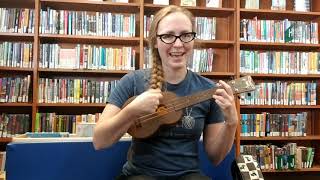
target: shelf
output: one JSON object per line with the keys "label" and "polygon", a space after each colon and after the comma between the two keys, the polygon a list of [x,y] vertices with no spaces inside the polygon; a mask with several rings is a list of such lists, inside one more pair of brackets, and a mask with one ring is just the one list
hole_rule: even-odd
{"label": "shelf", "polygon": [[33,71],[33,69],[31,68],[27,68],[11,67],[6,67],[0,66],[0,71],[3,72],[9,72],[20,73],[18,72],[27,73],[32,73]]}
{"label": "shelf", "polygon": [[107,105],[104,103],[77,103],[79,104],[73,103],[40,103],[36,106],[41,107],[96,107],[101,108],[99,107],[104,107]]}
{"label": "shelf", "polygon": [[282,20],[286,19],[294,21],[309,21],[316,20],[320,18],[320,12],[308,12],[288,11],[274,10],[258,9],[260,10],[252,9],[247,9],[241,8],[240,11],[240,18],[243,19],[251,19],[255,17],[256,15],[258,18],[259,19],[278,20]]}
{"label": "shelf", "polygon": [[320,49],[320,44],[312,44],[294,43],[282,43],[264,42],[247,42],[241,41],[240,44],[240,49],[243,50],[269,50],[267,51],[274,50],[293,51],[309,51],[307,52],[314,51],[319,51]]}
{"label": "shelf", "polygon": [[12,140],[12,138],[4,137],[0,137],[0,143],[10,143]]}
{"label": "shelf", "polygon": [[32,103],[0,103],[0,107],[32,107]]}
{"label": "shelf", "polygon": [[313,106],[309,105],[240,105],[240,108],[243,109],[320,109],[320,105],[311,105]]}
{"label": "shelf", "polygon": [[87,11],[94,11],[105,12],[124,13],[139,13],[139,9],[140,7],[139,3],[118,3],[102,1],[97,1],[71,0],[40,0],[42,7],[47,6],[57,10],[66,10]]}
{"label": "shelf", "polygon": [[95,44],[95,45],[99,44],[118,45],[134,46],[138,46],[139,44],[139,37],[118,37],[98,36],[90,36],[70,35],[48,34],[41,34],[39,35],[41,43],[71,43],[90,44]]}
{"label": "shelf", "polygon": [[244,76],[249,75],[253,78],[265,80],[266,79],[290,79],[294,80],[301,79],[299,80],[314,79],[320,79],[320,74],[265,74],[247,73],[242,73],[239,75]]}
{"label": "shelf", "polygon": [[217,78],[234,77],[235,75],[235,73],[219,72],[200,72],[202,73],[198,73],[203,76],[212,78],[216,77]]}
{"label": "shelf", "polygon": [[[205,40],[195,39],[195,48],[229,48],[235,46],[235,41],[223,40]],[[148,44],[148,41],[145,37],[144,42],[146,44]]]}
{"label": "shelf", "polygon": [[320,171],[320,167],[316,166],[317,167],[307,168],[300,169],[290,170],[262,170],[263,173],[297,173],[312,172],[318,172]]}
{"label": "shelf", "polygon": [[78,69],[62,69],[44,68],[39,68],[38,73],[39,71],[40,75],[52,74],[59,75],[67,75],[71,73],[73,74],[71,75],[77,75],[94,76],[113,75],[119,76],[123,76],[131,71],[127,70],[96,70]]}
{"label": "shelf", "polygon": [[35,0],[1,0],[0,3],[0,7],[11,8],[27,8],[34,9],[35,5]]}
{"label": "shelf", "polygon": [[223,40],[204,40],[196,39],[195,42],[195,47],[196,49],[198,45],[199,46],[202,48],[207,48],[211,47],[212,48],[229,48],[234,46],[235,45],[235,41]]}
{"label": "shelf", "polygon": [[[194,15],[195,16],[215,17],[227,17],[233,14],[234,14],[235,10],[234,8],[216,8],[198,7],[191,7],[183,6],[187,9],[191,11]],[[168,5],[160,5],[148,4],[144,4],[144,8],[145,14],[154,14],[159,10]]]}
{"label": "shelf", "polygon": [[34,39],[34,34],[32,33],[14,33],[4,32],[0,32],[0,40],[3,41],[33,41]]}
{"label": "shelf", "polygon": [[318,135],[319,136],[314,135],[316,136],[306,136],[300,137],[290,136],[286,136],[278,137],[280,136],[274,137],[240,137],[240,141],[297,141],[314,140],[320,140],[320,136]]}

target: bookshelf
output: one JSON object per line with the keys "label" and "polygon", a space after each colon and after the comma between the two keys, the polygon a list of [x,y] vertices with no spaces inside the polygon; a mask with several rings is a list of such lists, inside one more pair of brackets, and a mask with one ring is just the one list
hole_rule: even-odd
{"label": "bookshelf", "polygon": [[[63,48],[75,48],[77,44],[83,45],[98,46],[105,48],[120,48],[124,46],[130,46],[135,52],[134,57],[135,61],[133,66],[136,70],[144,67],[145,48],[148,44],[144,34],[144,16],[150,16],[166,5],[159,5],[153,4],[153,0],[129,0],[129,3],[114,3],[110,1],[64,0],[2,0],[0,4],[0,8],[27,8],[34,9],[34,33],[26,33],[0,32],[0,41],[19,42],[33,42],[33,66],[28,68],[24,67],[16,67],[0,66],[0,77],[20,75],[31,75],[30,98],[28,102],[18,103],[14,102],[0,103],[0,113],[25,113],[30,115],[30,129],[35,132],[35,126],[37,113],[54,112],[64,114],[74,114],[102,112],[105,103],[53,103],[45,102],[39,103],[39,79],[44,78],[60,78],[102,80],[110,81],[117,80],[131,70],[99,69],[90,69],[86,68],[78,69],[44,68],[39,66],[41,55],[41,45],[46,44],[57,44]],[[211,79],[221,79],[228,80],[249,74],[258,83],[264,82],[285,81],[314,82],[318,85],[315,92],[319,92],[320,74],[288,74],[244,73],[240,71],[240,51],[244,50],[253,51],[278,51],[319,52],[320,47],[319,43],[310,44],[300,43],[245,41],[240,40],[240,25],[242,19],[248,19],[275,20],[308,21],[319,22],[320,12],[320,3],[315,0],[311,1],[311,12],[294,11],[294,0],[286,0],[286,10],[271,10],[271,0],[261,1],[258,9],[251,9],[245,8],[246,0],[223,0],[221,8],[206,7],[206,0],[199,0],[196,7],[185,7],[194,13],[195,17],[216,17],[216,30],[215,39],[210,40],[196,39],[195,44],[199,49],[214,48],[213,70],[209,72],[202,72],[201,74]],[[83,11],[100,13],[107,12],[118,14],[132,14],[136,17],[133,26],[134,35],[127,37],[86,34],[76,35],[76,33],[44,33],[40,31],[41,21],[41,13],[49,8],[58,11],[62,10],[73,11]],[[313,167],[300,170],[274,171],[266,171],[269,178],[283,173],[287,175],[300,173],[305,174],[320,172],[320,125],[319,120],[320,98],[318,93],[315,105],[241,105],[239,100],[235,101],[240,113],[259,113],[263,112],[278,113],[295,113],[303,111],[308,112],[307,127],[307,136],[301,137],[240,137],[241,127],[239,123],[235,140],[238,155],[240,151],[240,145],[245,144],[271,143],[282,144],[289,142],[296,142],[300,145],[309,145],[316,148]],[[169,0],[169,4],[180,5],[180,0]],[[0,144],[11,140],[2,138]]]}
{"label": "bookshelf", "polygon": [[[299,179],[302,177],[308,179],[314,179],[316,174],[320,172],[319,159],[319,141],[320,137],[319,128],[320,127],[319,120],[319,93],[316,94],[316,105],[298,105],[294,104],[290,105],[258,105],[254,104],[248,105],[240,105],[240,113],[258,113],[267,112],[277,114],[285,114],[303,112],[307,112],[308,113],[306,125],[306,136],[277,136],[253,137],[239,136],[241,145],[266,144],[274,144],[280,147],[285,144],[293,142],[297,143],[298,146],[310,146],[315,147],[315,153],[314,162],[312,168],[306,168],[291,170],[263,170],[266,179],[280,179],[285,177],[292,179]],[[279,10],[271,9],[272,4],[271,0],[264,1],[260,0],[258,8],[246,8],[246,0],[240,0],[238,3],[239,23],[244,19],[250,19],[267,20],[282,21],[286,19],[290,21],[319,22],[320,5],[318,1],[310,1],[310,11],[306,12],[302,11],[295,11],[294,6],[294,0],[284,0],[285,4],[285,9]],[[239,30],[238,42],[239,54],[241,50],[254,51],[278,51],[282,52],[286,51],[303,52],[319,52],[319,43],[283,42],[273,41],[275,42],[254,40],[248,41],[242,41],[240,34],[241,29],[237,29]],[[316,92],[319,92],[319,73],[314,74],[308,73],[304,74],[298,73],[281,73],[246,73],[239,71],[237,75],[241,76],[247,74],[251,75],[254,80],[258,83],[263,82],[272,82],[276,81],[285,82],[313,82],[317,84]],[[240,64],[241,58],[237,60]],[[319,31],[314,32],[318,35]]]}

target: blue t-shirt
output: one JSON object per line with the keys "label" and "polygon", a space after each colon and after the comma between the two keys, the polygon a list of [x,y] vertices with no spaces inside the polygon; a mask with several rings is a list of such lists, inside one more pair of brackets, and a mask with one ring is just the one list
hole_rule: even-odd
{"label": "blue t-shirt", "polygon": [[[155,134],[151,137],[143,139],[133,139],[131,145],[131,154],[123,168],[123,174],[128,175],[135,175],[142,174],[152,176],[180,176],[188,173],[200,171],[198,155],[198,142],[204,129],[207,124],[223,122],[224,120],[221,108],[211,99],[184,109],[182,117],[189,115],[195,119],[194,123],[184,123],[182,118],[174,125],[169,125],[161,126]],[[127,74],[123,77],[112,91],[110,96],[108,102],[121,108],[130,97],[139,95],[149,88],[149,84],[150,70],[138,70]],[[178,84],[165,83],[164,89],[174,93],[178,96],[185,96],[193,94],[197,92],[209,89],[215,86],[212,81],[188,70],[185,79]]]}

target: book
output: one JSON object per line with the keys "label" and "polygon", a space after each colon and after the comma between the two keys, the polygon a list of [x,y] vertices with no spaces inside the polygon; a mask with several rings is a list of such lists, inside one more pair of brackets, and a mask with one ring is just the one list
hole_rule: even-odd
{"label": "book", "polygon": [[5,168],[6,156],[6,152],[5,151],[1,151],[0,154],[0,166],[1,164],[0,168],[0,172],[4,172]]}
{"label": "book", "polygon": [[196,6],[196,0],[181,0],[181,4],[179,5],[184,6]]}
{"label": "book", "polygon": [[48,138],[63,137],[69,137],[69,132],[28,132],[24,135],[26,135],[26,137],[31,138]]}
{"label": "book", "polygon": [[210,7],[221,8],[222,6],[222,0],[206,0],[206,7]]}
{"label": "book", "polygon": [[169,5],[169,0],[153,0],[153,4],[162,5]]}

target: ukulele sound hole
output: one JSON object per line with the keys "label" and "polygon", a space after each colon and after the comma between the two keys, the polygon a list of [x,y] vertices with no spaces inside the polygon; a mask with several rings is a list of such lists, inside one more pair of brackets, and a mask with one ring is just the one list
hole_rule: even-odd
{"label": "ukulele sound hole", "polygon": [[159,112],[157,113],[162,112],[167,112],[167,107],[165,105],[161,104],[160,104],[157,109],[156,112]]}

